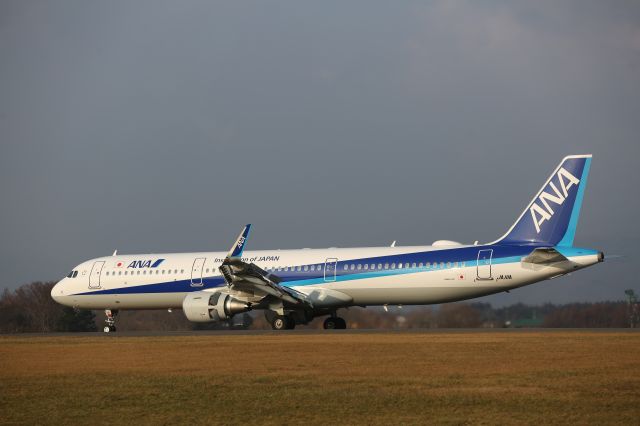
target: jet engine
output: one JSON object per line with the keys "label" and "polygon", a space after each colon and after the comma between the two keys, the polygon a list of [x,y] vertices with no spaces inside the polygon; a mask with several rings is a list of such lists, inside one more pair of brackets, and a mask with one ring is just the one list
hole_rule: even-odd
{"label": "jet engine", "polygon": [[240,301],[223,292],[218,291],[214,292],[199,291],[188,294],[183,301],[183,311],[188,320],[195,322],[212,322],[230,319],[233,315],[251,310],[251,303]]}

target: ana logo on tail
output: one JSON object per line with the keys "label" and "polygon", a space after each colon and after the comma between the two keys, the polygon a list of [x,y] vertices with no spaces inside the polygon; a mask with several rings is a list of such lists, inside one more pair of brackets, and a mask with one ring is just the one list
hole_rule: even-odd
{"label": "ana logo on tail", "polygon": [[[564,168],[560,168],[556,175],[561,192],[554,182],[550,181],[548,187],[540,194],[535,202],[531,206],[529,210],[535,226],[537,233],[540,233],[540,227],[544,221],[548,221],[554,216],[554,211],[549,203],[553,203],[557,205],[562,205],[567,197],[569,189],[573,186],[578,184],[580,180],[574,176]],[[548,192],[549,188],[553,190],[553,194]]]}
{"label": "ana logo on tail", "polygon": [[241,249],[245,241],[245,237],[244,236],[240,236],[242,237],[239,237],[238,242],[236,246],[237,249]]}

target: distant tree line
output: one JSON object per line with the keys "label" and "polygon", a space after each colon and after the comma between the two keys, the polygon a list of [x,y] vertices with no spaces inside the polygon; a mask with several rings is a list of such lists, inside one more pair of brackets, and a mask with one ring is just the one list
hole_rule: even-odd
{"label": "distant tree line", "polygon": [[51,297],[51,292],[54,282],[35,282],[30,284],[26,284],[13,291],[5,289],[0,297],[0,332],[5,333],[40,332],[93,331],[97,330],[94,313],[86,310],[75,310],[70,307],[65,307],[55,302]]}
{"label": "distant tree line", "polygon": [[[560,305],[548,304],[537,306],[518,304],[496,308],[487,303],[451,303],[438,306],[403,307],[390,307],[386,310],[374,307],[365,309],[355,307],[339,311],[340,315],[344,317],[351,328],[473,328],[536,327],[601,328],[620,328],[629,327],[629,317],[626,302],[575,303]],[[105,314],[101,311],[79,310],[62,306],[52,300],[50,293],[54,282],[33,282],[12,291],[5,289],[0,297],[0,333],[84,331],[95,331],[102,328]],[[269,325],[261,311],[234,317],[232,323],[195,324],[188,322],[180,310],[169,312],[165,310],[122,311],[117,318],[119,330],[159,330],[174,331],[200,329],[243,328],[270,329]],[[311,322],[307,327],[322,328],[322,319]]]}

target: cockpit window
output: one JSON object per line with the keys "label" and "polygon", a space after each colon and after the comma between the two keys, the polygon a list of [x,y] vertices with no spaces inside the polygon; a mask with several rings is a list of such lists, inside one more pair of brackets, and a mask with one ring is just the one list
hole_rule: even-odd
{"label": "cockpit window", "polygon": [[73,271],[73,278],[77,277],[78,273],[77,269],[76,271]]}
{"label": "cockpit window", "polygon": [[67,276],[67,278],[72,278],[73,276],[74,271],[71,271]]}

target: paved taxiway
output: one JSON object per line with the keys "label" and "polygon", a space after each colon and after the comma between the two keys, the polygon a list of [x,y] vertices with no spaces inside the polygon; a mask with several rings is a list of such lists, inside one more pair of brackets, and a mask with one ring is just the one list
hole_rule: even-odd
{"label": "paved taxiway", "polygon": [[3,337],[23,337],[27,338],[44,337],[103,337],[107,338],[120,337],[156,337],[169,336],[173,337],[186,336],[231,336],[294,335],[339,335],[352,334],[356,335],[413,334],[478,334],[482,333],[499,334],[543,333],[551,335],[565,333],[640,333],[640,328],[574,328],[496,328],[446,329],[355,329],[339,330],[303,329],[282,331],[266,330],[203,330],[181,331],[120,331],[113,333],[94,332],[44,333],[0,334]]}

